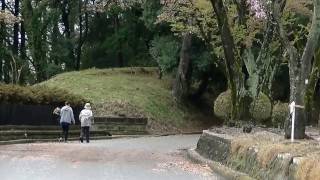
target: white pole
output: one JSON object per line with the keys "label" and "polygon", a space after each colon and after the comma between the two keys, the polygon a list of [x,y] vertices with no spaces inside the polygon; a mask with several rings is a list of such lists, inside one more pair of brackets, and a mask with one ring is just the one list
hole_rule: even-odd
{"label": "white pole", "polygon": [[291,142],[294,142],[294,136],[295,122],[295,102],[293,101],[290,105],[291,123],[292,121],[291,132]]}
{"label": "white pole", "polygon": [[291,137],[291,142],[294,142],[294,136],[295,122],[295,105],[293,108],[292,118],[292,122]]}

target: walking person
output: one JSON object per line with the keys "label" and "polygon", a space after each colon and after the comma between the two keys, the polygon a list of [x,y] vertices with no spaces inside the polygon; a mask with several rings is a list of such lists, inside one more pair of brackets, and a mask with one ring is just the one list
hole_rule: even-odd
{"label": "walking person", "polygon": [[90,139],[90,128],[93,123],[93,114],[91,110],[91,106],[90,103],[86,103],[83,110],[80,112],[79,119],[81,123],[81,129],[80,140],[82,144],[85,136],[86,139],[86,142],[89,143]]}
{"label": "walking person", "polygon": [[61,109],[60,116],[60,125],[61,125],[64,137],[64,141],[67,142],[68,138],[68,135],[69,127],[71,123],[75,124],[75,121],[73,111],[71,107],[69,102],[65,102],[65,107],[64,105]]}
{"label": "walking person", "polygon": [[[60,125],[60,118],[61,108],[60,107],[56,107],[53,112],[53,118],[56,123]],[[62,140],[62,135],[61,133],[58,139],[59,142],[63,141]]]}
{"label": "walking person", "polygon": [[57,122],[55,123],[60,123],[60,118],[61,108],[57,107],[56,107],[53,112],[53,119]]}

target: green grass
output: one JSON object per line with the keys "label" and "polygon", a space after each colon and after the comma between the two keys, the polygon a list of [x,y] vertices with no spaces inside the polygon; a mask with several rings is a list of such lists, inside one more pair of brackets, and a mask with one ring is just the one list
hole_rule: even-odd
{"label": "green grass", "polygon": [[41,84],[51,87],[58,87],[69,91],[75,94],[80,95],[89,100],[93,103],[96,115],[114,115],[139,116],[147,117],[157,124],[150,128],[165,128],[161,125],[166,125],[166,128],[172,129],[176,127],[180,128],[198,125],[190,125],[191,119],[202,119],[198,117],[203,115],[193,107],[178,107],[171,96],[171,79],[167,77],[161,80],[157,78],[156,69],[154,68],[122,68],[120,69],[107,69],[101,70],[95,69],[91,69],[78,72],[72,72],[61,74]]}

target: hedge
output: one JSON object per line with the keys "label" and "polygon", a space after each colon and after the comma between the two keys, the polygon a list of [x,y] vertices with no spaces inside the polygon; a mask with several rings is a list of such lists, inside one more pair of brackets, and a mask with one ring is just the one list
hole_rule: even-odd
{"label": "hedge", "polygon": [[[272,108],[271,103],[269,99],[265,94],[261,93],[258,98],[254,103],[251,103],[249,111],[252,119],[259,123],[265,123],[265,120],[270,120]],[[214,114],[219,118],[226,121],[230,120],[231,112],[232,108],[231,97],[231,92],[232,91],[228,90],[219,95],[215,101],[214,104]]]}
{"label": "hedge", "polygon": [[51,88],[44,86],[26,86],[12,85],[8,85],[0,84],[0,102],[3,103],[19,104],[36,105],[56,105],[54,106],[62,105],[66,101],[70,102],[71,104],[76,106],[78,105],[82,105],[87,101],[83,97],[76,95],[73,94],[64,90],[63,90],[56,88]]}

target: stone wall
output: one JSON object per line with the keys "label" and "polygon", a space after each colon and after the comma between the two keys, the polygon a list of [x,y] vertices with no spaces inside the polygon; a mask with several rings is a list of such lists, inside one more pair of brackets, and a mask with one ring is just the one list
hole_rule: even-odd
{"label": "stone wall", "polygon": [[231,142],[231,137],[227,135],[223,134],[219,134],[213,133],[209,131],[204,131],[202,135],[197,144],[197,146],[196,151],[204,157],[215,161],[220,162],[226,163],[226,162],[229,158],[230,154]]}
{"label": "stone wall", "polygon": [[292,154],[283,152],[276,155],[268,162],[262,162],[258,157],[259,148],[253,145],[248,147],[244,145],[243,146],[245,150],[240,152],[238,151],[232,152],[232,142],[235,138],[231,136],[224,134],[219,134],[212,132],[208,131],[204,131],[197,144],[196,152],[203,157],[220,163],[237,171],[245,173],[256,179],[269,179],[276,180],[297,179],[297,168],[299,164],[301,157],[293,155]]}
{"label": "stone wall", "polygon": [[[49,125],[57,125],[59,124],[56,119],[55,120],[52,113],[55,107],[50,105],[35,105],[13,104],[9,104],[1,103],[0,106],[0,125],[36,125],[40,126]],[[82,107],[73,107],[74,116],[76,120],[76,124],[79,124],[79,119],[78,119],[80,111],[81,111]]]}

